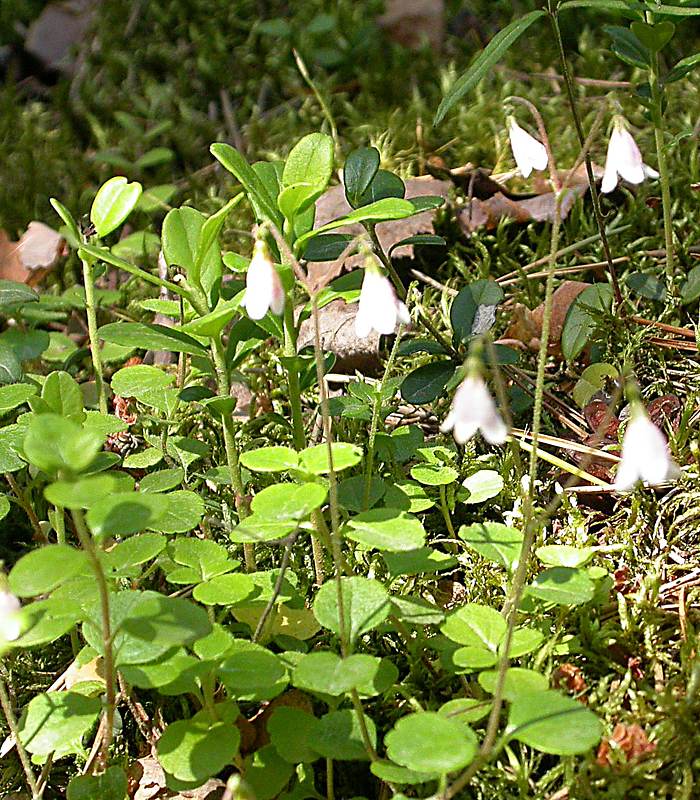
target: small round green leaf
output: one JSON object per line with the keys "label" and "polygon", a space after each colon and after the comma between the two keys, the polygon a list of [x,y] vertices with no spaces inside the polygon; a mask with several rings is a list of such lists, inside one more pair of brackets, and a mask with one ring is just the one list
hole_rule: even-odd
{"label": "small round green leaf", "polygon": [[500,474],[494,470],[480,470],[466,479],[462,482],[462,486],[468,491],[468,496],[459,498],[466,504],[469,505],[482,503],[497,496],[503,489],[504,483]]}
{"label": "small round green leaf", "polygon": [[435,712],[418,712],[401,718],[385,738],[388,757],[393,761],[414,771],[444,774],[461,769],[471,762],[477,751],[477,738],[470,728]]}
{"label": "small round green leaf", "polygon": [[246,599],[254,592],[255,586],[253,581],[248,575],[240,573],[229,573],[214,577],[207,581],[199,584],[194,588],[193,595],[196,600],[206,605],[234,605]]}
{"label": "small round green leaf", "polygon": [[158,759],[165,772],[181,781],[194,782],[199,785],[214,776],[231,763],[238,751],[240,740],[240,732],[231,719],[222,719],[215,721],[203,710],[188,720],[179,720],[170,724],[158,741],[157,746]]}
{"label": "small round green leaf", "polygon": [[[345,623],[348,628],[351,640],[355,640],[359,635],[374,628],[386,619],[392,609],[388,593],[382,584],[378,581],[358,576],[341,578],[341,588]],[[314,615],[321,625],[337,634],[340,634],[337,587],[335,581],[327,581],[319,590],[314,601],[313,608]]]}
{"label": "small round green leaf", "polygon": [[324,651],[316,651],[303,656],[295,668],[292,681],[297,688],[328,695],[339,696],[359,686],[372,682],[379,667],[379,659],[366,654],[353,654],[343,659],[335,653]]}
{"label": "small round green leaf", "polygon": [[448,466],[436,464],[417,464],[412,468],[410,473],[412,478],[422,484],[428,486],[438,486],[449,485],[458,479],[458,472],[453,468]]}
{"label": "small round green leaf", "polygon": [[47,756],[55,751],[65,751],[67,743],[70,748],[69,752],[75,752],[71,744],[79,741],[94,725],[101,709],[100,697],[88,697],[74,692],[54,691],[37,695],[30,702],[19,721],[20,739],[30,753],[40,756]]}
{"label": "small round green leaf", "polygon": [[558,755],[571,755],[586,752],[599,741],[602,733],[602,725],[594,713],[576,700],[562,695],[555,691],[548,690],[518,693],[510,708],[507,732],[512,739],[516,739],[542,752]]}
{"label": "small round green leaf", "polygon": [[[318,724],[312,732],[308,744],[323,757],[341,761],[369,760],[369,755],[365,749],[356,713],[349,709],[328,713],[319,720]],[[365,720],[370,741],[374,747],[376,743],[376,728],[371,718],[365,714]]]}
{"label": "small round green leaf", "polygon": [[389,551],[412,551],[422,546],[425,542],[425,530],[419,519],[399,510],[387,508],[369,510],[359,514],[349,520],[345,531],[347,538],[373,548]]}
{"label": "small round green leaf", "polygon": [[9,584],[13,593],[19,597],[30,597],[49,592],[75,576],[88,569],[84,552],[64,544],[50,544],[27,553],[15,564],[9,575]]}
{"label": "small round green leaf", "polygon": [[[327,474],[330,470],[328,456],[328,448],[325,443],[308,448],[300,453],[300,459],[299,468],[304,472],[319,475]],[[333,442],[332,447],[333,469],[338,472],[356,465],[362,458],[362,449],[356,445],[344,442]]]}
{"label": "small round green leaf", "polygon": [[317,760],[319,756],[308,744],[318,724],[318,719],[302,709],[289,706],[280,706],[274,710],[267,723],[267,729],[272,743],[282,758],[292,764],[301,763],[309,763]]}
{"label": "small round green leaf", "polygon": [[593,583],[583,570],[565,567],[553,567],[540,573],[526,589],[528,594],[544,601],[562,605],[578,605],[590,601],[593,597],[595,588]]}
{"label": "small round green leaf", "polygon": [[286,483],[268,486],[253,497],[251,508],[255,516],[278,522],[303,520],[314,510],[321,507],[325,501],[327,494],[326,487],[318,483],[309,483],[299,484]]}
{"label": "small round green leaf", "polygon": [[297,467],[299,458],[297,452],[291,448],[280,446],[272,446],[244,452],[240,457],[241,464],[251,471],[258,472],[277,472],[289,470]]}
{"label": "small round green leaf", "polygon": [[149,528],[153,528],[167,509],[167,501],[163,495],[143,494],[135,492],[117,493],[102,498],[89,509],[86,516],[88,524],[95,536],[110,536],[134,534]]}

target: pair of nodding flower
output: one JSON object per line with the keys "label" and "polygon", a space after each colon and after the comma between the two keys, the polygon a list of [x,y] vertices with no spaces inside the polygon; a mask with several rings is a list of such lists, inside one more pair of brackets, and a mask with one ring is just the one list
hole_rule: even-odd
{"label": "pair of nodding flower", "polygon": [[[379,266],[369,257],[366,263],[355,323],[357,337],[366,338],[374,330],[383,335],[394,334],[398,323],[409,324],[410,318],[407,307],[397,296],[389,279],[384,276]],[[285,291],[264,239],[258,238],[255,243],[253,255],[246,276],[246,290],[242,303],[249,317],[255,320],[262,319],[269,311],[278,315],[283,314],[285,302]]]}
{"label": "pair of nodding flower", "polygon": [[[641,153],[623,118],[619,115],[614,118],[612,133],[609,140],[601,189],[603,193],[612,192],[616,187],[620,178],[632,184],[641,184],[645,178],[659,178],[659,173],[644,163]],[[509,139],[515,162],[521,174],[526,178],[535,170],[540,171],[546,169],[548,162],[548,156],[545,146],[521,127],[511,116],[508,120]]]}
{"label": "pair of nodding flower", "polygon": [[[656,486],[676,480],[680,475],[680,469],[671,456],[665,436],[657,426],[651,421],[634,389],[631,405],[631,415],[623,437],[622,452],[613,487],[619,492],[630,492],[639,480],[650,486]],[[507,435],[507,428],[500,415],[484,381],[476,367],[469,368],[468,374],[456,391],[450,411],[441,427],[442,432],[452,431],[457,443],[463,444],[480,430],[486,441],[492,444],[504,443]]]}

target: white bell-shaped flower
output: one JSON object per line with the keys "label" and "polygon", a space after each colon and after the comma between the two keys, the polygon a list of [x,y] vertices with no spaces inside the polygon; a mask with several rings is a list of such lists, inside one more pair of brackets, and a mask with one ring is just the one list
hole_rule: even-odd
{"label": "white bell-shaped flower", "polygon": [[285,292],[280,278],[270,257],[268,249],[262,238],[255,241],[253,256],[246,275],[246,289],[242,304],[245,308],[249,317],[255,320],[262,319],[269,310],[278,316],[283,313],[285,301]]}
{"label": "white bell-shaped flower", "polygon": [[365,268],[363,280],[355,322],[355,333],[360,338],[366,338],[374,330],[383,335],[389,335],[395,332],[398,323],[409,324],[410,316],[406,305],[398,298],[390,281],[373,264]]}
{"label": "white bell-shaped flower", "polygon": [[623,118],[618,116],[614,121],[614,127],[608,145],[604,173],[600,190],[604,193],[612,192],[616,187],[620,178],[632,184],[641,184],[645,178],[659,178],[659,173],[644,163],[639,149],[634,139],[630,133]]}
{"label": "white bell-shaped flower", "polygon": [[673,480],[680,476],[680,469],[671,457],[664,434],[649,418],[645,411],[639,405],[632,413],[632,417],[628,423],[623,437],[621,461],[618,466],[614,486],[617,491],[631,491],[639,479],[652,487]]}
{"label": "white bell-shaped flower", "polygon": [[508,430],[483,379],[476,373],[467,376],[456,390],[451,409],[440,428],[442,432],[453,431],[454,440],[459,444],[463,444],[480,430],[486,441],[492,444],[504,443]]}
{"label": "white bell-shaped flower", "polygon": [[542,170],[546,169],[548,162],[547,150],[542,143],[531,135],[520,126],[512,116],[508,120],[509,140],[516,164],[523,177],[527,178],[533,170]]}
{"label": "white bell-shaped flower", "polygon": [[20,637],[21,629],[21,618],[20,613],[21,606],[20,602],[16,596],[5,589],[0,589],[0,639],[7,641],[13,641]]}

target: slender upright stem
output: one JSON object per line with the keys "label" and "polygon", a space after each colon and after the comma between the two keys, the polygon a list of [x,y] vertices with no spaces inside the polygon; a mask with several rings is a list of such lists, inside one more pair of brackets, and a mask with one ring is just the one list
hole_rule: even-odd
{"label": "slender upright stem", "polygon": [[314,350],[324,436],[326,441],[328,462],[329,500],[331,520],[331,549],[334,565],[334,576],[336,587],[341,647],[343,658],[350,654],[351,644],[347,627],[345,612],[342,582],[343,564],[341,544],[340,521],[336,475],[333,465],[332,433],[324,366],[320,335],[320,322],[317,298],[315,294],[311,297],[314,332]]}
{"label": "slender upright stem", "polygon": [[399,325],[393,345],[386,363],[383,375],[380,384],[376,387],[369,433],[368,445],[366,458],[363,503],[363,509],[367,509],[369,505],[375,453],[375,440],[382,408],[384,388],[397,354],[403,330],[401,325]]}
{"label": "slender upright stem", "polygon": [[74,509],[72,513],[76,532],[82,547],[86,554],[94,575],[98,589],[100,604],[103,647],[103,658],[106,688],[105,719],[104,732],[100,748],[99,764],[102,771],[106,770],[109,758],[109,753],[113,732],[116,701],[115,672],[112,641],[109,595],[107,580],[100,560],[98,550],[92,537],[87,529],[84,516],[82,510]]}
{"label": "slender upright stem", "polygon": [[[664,137],[665,131],[663,111],[663,100],[662,89],[659,78],[659,54],[655,53],[652,59],[649,75],[649,83],[653,107],[652,116],[654,127],[655,143],[662,197],[662,202],[666,255],[666,266],[667,288],[670,295],[673,290],[673,282],[675,267],[675,262],[672,219],[672,211],[670,187],[670,179],[664,145]],[[652,23],[653,15],[647,12],[647,20]]]}
{"label": "slender upright stem", "polygon": [[9,729],[15,743],[26,778],[29,787],[32,794],[32,800],[40,800],[41,796],[37,781],[32,769],[31,762],[25,747],[21,740],[17,723],[9,698],[4,680],[0,677],[0,703]]}
{"label": "slender upright stem", "polygon": [[[240,468],[238,451],[235,441],[235,434],[231,414],[222,414],[222,422],[225,451],[232,485],[235,495],[236,509],[241,519],[248,517],[248,506]],[[211,345],[212,358],[216,377],[218,394],[223,397],[228,397],[230,393],[230,383],[225,358],[225,352],[220,336],[212,338]],[[253,543],[244,543],[243,548],[247,572],[252,572],[257,570]]]}
{"label": "slender upright stem", "polygon": [[538,442],[540,433],[544,391],[545,374],[551,325],[554,278],[560,231],[560,208],[561,194],[558,194],[551,234],[549,271],[546,286],[540,345],[538,356],[537,376],[532,424],[532,448],[529,461],[528,482],[523,498],[524,514],[524,537],[510,589],[503,610],[507,618],[507,627],[502,646],[502,655],[499,661],[491,711],[489,715],[485,736],[477,756],[470,765],[440,797],[446,800],[456,797],[482,767],[492,758],[498,735],[505,683],[509,660],[508,656],[516,624],[517,612],[527,580],[530,556],[539,526],[532,499],[538,463]]}
{"label": "slender upright stem", "polygon": [[102,375],[102,364],[99,343],[93,272],[93,264],[86,259],[82,259],[84,288],[85,292],[86,313],[91,355],[99,404],[100,413],[107,414],[108,410],[106,390]]}
{"label": "slender upright stem", "polygon": [[296,450],[302,450],[306,445],[306,439],[303,419],[299,373],[296,364],[291,360],[297,357],[297,334],[294,317],[293,303],[288,299],[285,304],[283,323],[284,327],[284,354],[289,360],[286,365],[289,394],[289,399],[291,410],[294,442]]}
{"label": "slender upright stem", "polygon": [[549,0],[549,14],[558,48],[562,71],[567,89],[567,94],[577,134],[581,148],[584,149],[584,159],[595,217],[609,271],[616,304],[622,309],[623,299],[607,235],[600,205],[599,193],[593,172],[592,162],[586,143],[586,138],[577,104],[572,76],[568,64],[558,21],[557,13],[552,9],[551,0]]}

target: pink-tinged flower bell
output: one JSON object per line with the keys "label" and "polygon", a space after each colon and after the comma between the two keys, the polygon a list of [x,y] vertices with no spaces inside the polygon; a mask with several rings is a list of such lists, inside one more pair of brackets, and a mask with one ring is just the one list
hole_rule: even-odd
{"label": "pink-tinged flower bell", "polygon": [[642,407],[638,405],[632,409],[632,417],[628,423],[623,437],[621,461],[618,466],[614,486],[617,491],[624,492],[632,490],[639,480],[653,487],[677,479],[680,475],[680,469],[671,457],[664,434],[650,419]]}
{"label": "pink-tinged flower bell", "polygon": [[246,289],[242,304],[245,308],[249,317],[255,320],[260,320],[270,311],[277,315],[281,315],[284,309],[285,301],[285,292],[280,278],[270,257],[268,249],[262,238],[255,241],[253,256],[246,275]]}
{"label": "pink-tinged flower bell", "polygon": [[375,265],[371,264],[365,268],[355,323],[355,333],[360,338],[366,338],[374,330],[383,335],[389,335],[394,333],[398,323],[409,324],[410,316],[406,305],[398,298],[390,281],[379,270]]}
{"label": "pink-tinged flower bell", "polygon": [[542,143],[531,135],[520,126],[512,116],[508,120],[509,139],[512,151],[518,169],[523,177],[527,179],[533,170],[545,170],[548,163],[548,158],[546,149]]}
{"label": "pink-tinged flower bell", "polygon": [[20,637],[21,629],[21,619],[20,612],[21,606],[20,602],[16,596],[5,589],[0,589],[0,639],[7,641],[13,641]]}
{"label": "pink-tinged flower bell", "polygon": [[659,177],[659,173],[644,163],[639,149],[634,139],[627,128],[624,119],[618,116],[614,121],[614,127],[609,141],[601,190],[604,193],[612,192],[616,187],[620,178],[632,184],[640,184],[647,178],[655,179]]}
{"label": "pink-tinged flower bell", "polygon": [[453,431],[454,440],[459,444],[463,444],[475,435],[479,429],[486,441],[492,444],[503,444],[507,435],[507,428],[483,379],[476,373],[468,374],[456,390],[450,411],[440,428],[442,432]]}

